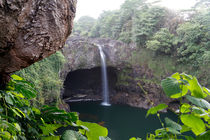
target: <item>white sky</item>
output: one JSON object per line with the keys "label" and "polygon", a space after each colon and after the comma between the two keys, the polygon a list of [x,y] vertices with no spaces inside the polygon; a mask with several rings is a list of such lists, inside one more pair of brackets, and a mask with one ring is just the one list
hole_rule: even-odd
{"label": "white sky", "polygon": [[[77,5],[77,7],[76,20],[80,18],[81,16],[85,16],[87,15],[96,18],[104,11],[111,10],[119,9],[121,5],[125,0],[78,0]],[[189,8],[195,4],[195,0],[161,0],[163,1],[161,5],[165,6],[171,9],[176,10],[185,9]],[[148,1],[152,1],[154,0],[150,0]]]}
{"label": "white sky", "polygon": [[82,16],[86,16],[86,15],[96,18],[104,11],[111,10],[119,9],[121,4],[126,0],[78,0],[77,4],[77,8],[76,19],[80,18]]}

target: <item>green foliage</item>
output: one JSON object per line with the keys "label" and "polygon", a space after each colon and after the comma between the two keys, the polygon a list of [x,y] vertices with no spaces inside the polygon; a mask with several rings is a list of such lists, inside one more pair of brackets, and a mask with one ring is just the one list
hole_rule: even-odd
{"label": "green foliage", "polygon": [[[194,137],[190,136],[189,136],[184,132],[192,131],[195,135],[196,139],[204,139],[209,137],[209,133],[210,129],[209,125],[210,119],[210,103],[204,99],[204,98],[210,94],[209,89],[200,85],[195,77],[182,73],[183,74],[176,73],[169,77],[167,78],[162,81],[162,86],[165,93],[165,94],[171,98],[175,98],[180,99],[180,106],[178,111],[178,122],[176,122],[168,118],[165,118],[165,124],[163,124],[160,118],[160,116],[157,112],[162,108],[166,108],[165,107],[154,107],[149,110],[148,109],[147,116],[151,114],[157,114],[163,128],[157,129],[154,134],[152,134],[148,135],[147,139],[149,140],[158,139],[174,139],[183,138],[187,139],[194,140]],[[184,100],[182,99],[186,99],[190,102],[189,103]],[[163,106],[165,105],[159,104]]]}
{"label": "green foliage", "polygon": [[184,125],[188,126],[190,129],[191,127],[191,129],[196,136],[200,134],[201,134],[206,131],[206,127],[203,121],[203,120],[196,116],[192,114],[182,114],[180,117],[180,118]]}
{"label": "green foliage", "polygon": [[61,137],[61,140],[87,140],[87,138],[82,135],[78,132],[71,130],[66,130]]}
{"label": "green foliage", "polygon": [[104,37],[108,38],[108,37],[117,39],[119,36],[120,30],[121,32],[120,17],[120,12],[118,11],[104,11],[100,16],[98,19],[97,23],[92,28],[90,35],[92,37]]}
{"label": "green foliage", "polygon": [[16,75],[12,75],[11,78],[12,78],[5,90],[0,90],[0,111],[1,109],[0,116],[0,126],[1,130],[0,134],[0,138],[7,139],[46,139],[50,137],[54,139],[60,138],[54,135],[57,128],[65,126],[70,125],[78,120],[77,114],[72,112],[68,113],[62,110],[60,110],[55,107],[50,107],[46,106],[40,110],[38,108],[32,107],[30,103],[31,99],[35,98],[37,92],[34,88],[33,84],[26,81],[22,78]]}
{"label": "green foliage", "polygon": [[[183,24],[179,24],[175,31],[177,33],[170,33],[168,29],[164,28],[163,28],[156,33],[155,33],[151,39],[147,41],[147,48],[153,50],[156,54],[157,55],[162,54],[171,55],[171,56],[176,58],[177,63],[181,64],[185,64],[190,63],[192,66],[197,67],[201,66],[204,62],[209,64],[209,47],[210,43],[209,39],[210,35],[208,21],[210,11],[208,10],[204,12],[199,12],[195,14],[197,15],[193,17],[188,21],[184,22]],[[170,29],[170,25],[168,28]]]}
{"label": "green foliage", "polygon": [[153,38],[152,39],[152,40],[147,41],[146,45],[148,49],[150,49],[158,53],[171,54],[172,54],[173,50],[173,41],[174,35],[170,33],[168,29],[164,28],[161,29],[161,30],[154,34]]}
{"label": "green foliage", "polygon": [[126,0],[122,5],[120,9],[119,10],[111,11],[107,11],[103,12],[97,20],[94,25],[93,19],[89,17],[83,17],[75,23],[75,32],[80,35],[84,35],[92,37],[103,37],[110,38],[118,40],[121,40],[127,43],[135,42],[141,45],[145,45],[146,39],[149,39],[151,35],[157,31],[162,27],[162,23],[160,23],[164,20],[165,10],[165,9],[158,7],[154,7],[150,8],[145,2],[145,0]]}
{"label": "green foliage", "polygon": [[49,104],[58,102],[60,95],[61,88],[63,87],[63,82],[60,78],[60,76],[59,74],[65,62],[65,59],[62,53],[60,52],[55,52],[57,53],[50,56],[51,57],[46,58],[39,62],[37,62],[29,67],[25,68],[18,72],[16,72],[16,74],[22,77],[23,77],[35,85],[35,88],[38,92],[37,96],[35,100],[33,100],[33,105],[37,106],[41,106],[45,104]]}
{"label": "green foliage", "polygon": [[205,100],[201,98],[197,98],[192,96],[186,95],[186,99],[192,103],[198,106],[206,109],[210,109],[210,104]]}
{"label": "green foliage", "polygon": [[95,123],[83,122],[79,120],[77,121],[77,125],[79,125],[83,127],[84,128],[86,129],[79,129],[80,133],[87,136],[88,140],[95,140],[99,139],[100,136],[106,137],[108,134],[108,130],[105,128]]}
{"label": "green foliage", "polygon": [[[178,94],[180,94],[181,91],[179,83],[175,78],[169,77],[169,78],[162,80],[161,85],[163,88],[163,89],[167,96],[171,97],[172,96]],[[180,96],[182,96],[181,94]]]}
{"label": "green foliage", "polygon": [[191,22],[187,22],[183,24],[179,26],[179,27],[177,30],[177,35],[175,43],[174,43],[177,47],[177,51],[178,61],[182,63],[189,63],[189,62],[196,66],[200,63],[199,62],[204,54],[204,52],[208,50],[208,48],[207,44],[210,44],[207,42],[209,42],[207,38],[208,37],[206,33],[207,33],[207,31],[204,25],[199,24],[201,23],[195,22],[196,23]]}
{"label": "green foliage", "polygon": [[[208,85],[210,81],[209,77],[210,73],[210,52],[209,48],[210,44],[210,32],[209,27],[210,11],[207,0],[199,0],[194,8],[190,10],[193,13],[187,18],[183,18],[182,15],[148,3],[144,0],[126,0],[121,6],[119,10],[111,11],[106,11],[100,15],[100,17],[96,20],[95,25],[87,28],[90,31],[87,36],[94,37],[104,37],[122,41],[126,43],[136,43],[139,48],[136,52],[140,54],[145,47],[153,52],[148,55],[150,60],[145,61],[145,56],[140,58],[141,59],[131,63],[137,64],[140,61],[147,63],[148,66],[154,68],[155,75],[160,81],[164,75],[165,76],[179,70],[195,75],[204,85]],[[182,13],[186,16],[188,11]],[[79,20],[77,24],[82,24]],[[168,62],[169,58],[173,62]],[[88,32],[86,29],[82,31]],[[162,65],[165,68],[162,70]]]}
{"label": "green foliage", "polygon": [[[34,140],[32,139],[51,140],[60,140],[60,138],[64,140],[70,139],[85,140],[94,140],[99,139],[99,135],[103,139],[109,140],[110,139],[105,137],[108,135],[107,129],[97,124],[93,123],[83,122],[78,120],[79,118],[76,112],[67,112],[63,110],[58,109],[57,107],[43,106],[39,109],[32,106],[30,102],[35,97],[37,93],[34,87],[34,85],[26,81],[22,78],[16,75],[12,75],[11,78],[12,78],[10,82],[5,90],[0,90],[0,134],[0,139],[10,140],[11,139],[19,139],[23,140],[27,139]],[[58,128],[69,126],[69,125],[75,128],[80,130],[78,131],[68,130],[61,136],[55,133]]]}
{"label": "green foliage", "polygon": [[163,25],[164,15],[166,14],[166,10],[163,8],[157,7],[153,7],[151,8],[143,8],[143,9],[136,12],[134,20],[134,29],[135,42],[140,46],[144,46],[147,40],[149,40],[153,34],[157,32]]}
{"label": "green foliage", "polygon": [[76,35],[85,36],[89,36],[90,34],[91,29],[92,27],[96,22],[97,21],[93,18],[88,16],[84,16],[82,17],[76,22],[74,22],[73,34]]}
{"label": "green foliage", "polygon": [[149,116],[151,114],[157,114],[157,112],[162,110],[168,107],[168,105],[164,104],[160,104],[156,106],[149,109],[147,112],[146,116]]}

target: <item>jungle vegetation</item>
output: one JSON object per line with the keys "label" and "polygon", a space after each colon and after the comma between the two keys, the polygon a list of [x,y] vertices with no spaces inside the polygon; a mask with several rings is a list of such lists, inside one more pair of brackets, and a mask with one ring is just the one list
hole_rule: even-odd
{"label": "jungle vegetation", "polygon": [[[126,43],[135,43],[139,49],[134,54],[134,59],[136,59],[133,63],[141,65],[145,63],[153,70],[157,72],[156,77],[159,77],[159,82],[162,77],[168,76],[177,71],[184,71],[190,74],[197,76],[201,83],[207,86],[210,86],[210,75],[209,71],[210,67],[210,16],[209,0],[201,0],[191,9],[177,12],[166,8],[157,6],[157,5],[148,3],[144,0],[126,0],[121,6],[120,10],[110,11],[104,11],[97,20],[87,16],[81,17],[77,22],[76,20],[73,32],[74,35],[83,36],[94,38],[110,38],[116,40],[120,40]],[[156,71],[158,66],[163,66],[160,70]],[[146,52],[147,56],[144,55]]]}

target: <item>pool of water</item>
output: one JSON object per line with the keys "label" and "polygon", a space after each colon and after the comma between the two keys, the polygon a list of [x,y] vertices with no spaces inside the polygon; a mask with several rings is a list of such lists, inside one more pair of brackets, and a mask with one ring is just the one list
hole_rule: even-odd
{"label": "pool of water", "polygon": [[[152,115],[146,118],[146,114],[147,110],[133,107],[131,107],[124,105],[119,105],[103,106],[98,102],[79,102],[77,103],[69,103],[71,111],[78,112],[80,113],[80,118],[83,122],[84,121],[94,122],[104,126],[108,129],[109,133],[109,137],[113,140],[129,140],[129,138],[134,137],[140,137],[144,139],[146,138],[147,133],[154,133],[154,130],[161,127],[160,123],[156,115]],[[167,112],[169,113],[161,113],[161,117],[163,118],[167,116],[172,119],[174,120],[176,119],[176,115],[171,112]]]}

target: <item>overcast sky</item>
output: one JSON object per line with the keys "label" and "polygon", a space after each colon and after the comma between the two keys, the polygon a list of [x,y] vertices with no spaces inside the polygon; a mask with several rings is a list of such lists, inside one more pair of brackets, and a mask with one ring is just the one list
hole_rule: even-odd
{"label": "overcast sky", "polygon": [[[77,7],[76,19],[80,18],[81,16],[85,16],[87,15],[96,18],[104,11],[111,10],[119,9],[121,5],[125,0],[78,0]],[[168,8],[176,10],[189,8],[195,4],[195,0],[162,0],[162,5],[168,7]],[[153,0],[149,0],[151,1]]]}

